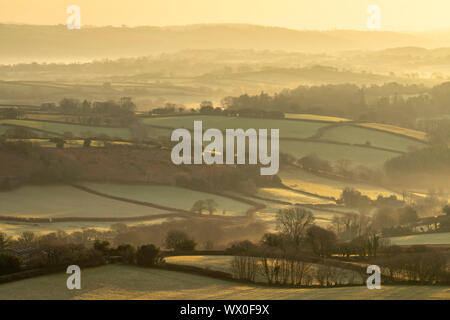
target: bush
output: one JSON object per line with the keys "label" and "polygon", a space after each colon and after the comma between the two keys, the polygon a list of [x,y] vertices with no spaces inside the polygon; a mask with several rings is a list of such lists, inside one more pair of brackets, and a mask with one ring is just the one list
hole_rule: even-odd
{"label": "bush", "polygon": [[166,237],[166,246],[168,249],[172,249],[176,251],[180,250],[181,251],[190,251],[195,250],[196,242],[192,239],[189,238],[187,234],[181,231],[172,230],[174,231],[169,231]]}
{"label": "bush", "polygon": [[20,267],[23,261],[20,258],[8,253],[1,253],[0,256],[0,275],[8,274],[10,273],[14,273],[20,271]]}
{"label": "bush", "polygon": [[139,247],[136,256],[137,264],[141,266],[145,266],[148,267],[157,265],[162,263],[163,259],[160,255],[160,249],[153,245],[154,244],[148,244],[150,245],[146,245]]}

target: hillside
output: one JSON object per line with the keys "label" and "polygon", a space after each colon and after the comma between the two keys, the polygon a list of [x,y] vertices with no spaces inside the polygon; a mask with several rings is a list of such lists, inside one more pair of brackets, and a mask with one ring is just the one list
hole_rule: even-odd
{"label": "hillside", "polygon": [[406,46],[438,47],[448,43],[448,34],[444,34],[435,39],[431,34],[423,33],[413,34],[393,32],[373,32],[338,30],[330,31],[303,31],[274,27],[266,27],[254,25],[228,24],[180,26],[174,27],[137,27],[133,28],[123,27],[85,27],[80,30],[68,30],[65,25],[51,26],[9,25],[0,25],[0,39],[9,45],[0,47],[0,58],[7,63],[23,61],[54,61],[87,60],[105,58],[111,58],[147,55],[151,53],[175,51],[183,49],[203,49],[226,48],[264,50],[280,50],[314,52],[352,50],[380,50],[393,47]]}

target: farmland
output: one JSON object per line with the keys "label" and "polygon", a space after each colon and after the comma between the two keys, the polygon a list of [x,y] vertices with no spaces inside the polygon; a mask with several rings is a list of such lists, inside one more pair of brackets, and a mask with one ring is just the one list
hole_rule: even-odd
{"label": "farmland", "polygon": [[216,214],[224,215],[237,216],[245,215],[248,209],[252,209],[250,205],[236,200],[212,194],[180,188],[168,186],[136,184],[113,184],[86,182],[81,184],[93,190],[109,195],[134,200],[151,203],[183,210],[190,210],[195,202],[198,200],[212,199],[216,201],[218,205]]}
{"label": "farmland", "polygon": [[260,129],[280,129],[280,138],[307,138],[315,134],[318,129],[326,125],[324,123],[305,121],[295,121],[271,119],[262,119],[238,117],[215,116],[197,115],[195,116],[165,117],[153,117],[144,119],[143,123],[151,125],[165,126],[173,128],[182,128],[193,129],[194,121],[202,121],[203,128],[216,128],[220,130],[224,130],[228,128],[239,128],[246,129],[251,128]]}
{"label": "farmland", "polygon": [[80,137],[90,136],[103,134],[113,138],[129,139],[131,136],[130,130],[127,128],[119,128],[101,127],[87,126],[75,124],[42,121],[24,120],[0,120],[0,124],[7,124],[23,126],[28,127],[32,129],[36,129],[43,130],[59,134],[63,134],[69,132],[73,134],[73,136]]}
{"label": "farmland", "polygon": [[334,126],[325,130],[321,138],[327,140],[342,142],[353,144],[367,145],[381,148],[385,148],[400,151],[407,151],[412,148],[419,148],[424,146],[424,144],[414,140],[401,136],[394,135],[387,132],[373,130],[352,126]]}
{"label": "farmland", "polygon": [[407,246],[414,245],[437,245],[450,244],[450,232],[446,232],[442,233],[420,234],[406,236],[394,237],[389,238],[392,244],[397,245]]}
{"label": "farmland", "polygon": [[67,290],[66,284],[67,276],[64,272],[0,285],[0,299],[12,300],[17,299],[148,299],[156,300],[169,299],[193,299],[197,300],[220,299],[253,299],[258,300],[269,299],[291,300],[306,299],[413,299],[450,299],[450,293],[448,287],[436,286],[383,286],[381,290],[368,290],[365,286],[357,287],[314,289],[271,288],[259,286],[229,282],[201,276],[162,270],[141,268],[132,266],[111,265],[87,269],[82,271],[82,290]]}
{"label": "farmland", "polygon": [[332,179],[316,175],[307,171],[297,168],[290,168],[288,167],[279,171],[279,175],[283,182],[285,184],[289,187],[297,190],[304,191],[322,196],[333,197],[336,199],[341,195],[343,189],[349,187],[358,190],[363,194],[368,196],[373,199],[377,199],[378,195],[387,196],[394,195],[400,198],[400,195],[383,188],[367,184],[350,181]]}

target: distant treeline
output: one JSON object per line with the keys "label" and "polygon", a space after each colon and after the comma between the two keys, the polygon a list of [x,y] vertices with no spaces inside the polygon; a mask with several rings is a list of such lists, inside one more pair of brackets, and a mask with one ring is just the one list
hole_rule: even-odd
{"label": "distant treeline", "polygon": [[231,110],[249,109],[263,112],[272,111],[287,113],[306,113],[322,115],[344,117],[357,120],[388,123],[412,128],[416,128],[416,120],[421,117],[437,116],[450,113],[450,81],[428,89],[415,85],[403,85],[395,83],[389,83],[380,86],[376,85],[360,87],[352,84],[347,84],[312,86],[301,86],[291,90],[287,89],[275,95],[270,95],[263,92],[261,94],[252,96],[245,94],[238,97],[227,97],[223,99],[222,103],[225,108]]}

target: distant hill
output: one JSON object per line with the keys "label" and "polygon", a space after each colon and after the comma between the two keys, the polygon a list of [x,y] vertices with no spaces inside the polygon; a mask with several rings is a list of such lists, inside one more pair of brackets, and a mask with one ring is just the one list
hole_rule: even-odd
{"label": "distant hill", "polygon": [[434,48],[444,46],[449,43],[450,33],[443,33],[438,37],[431,33],[413,33],[354,31],[344,30],[322,31],[302,31],[283,28],[236,24],[198,25],[167,27],[85,27],[80,30],[69,30],[63,25],[51,26],[13,25],[1,24],[0,29],[0,40],[4,45],[0,46],[0,63],[11,63],[37,61],[84,61],[93,59],[126,57],[147,55],[152,53],[169,52],[187,49],[211,49],[224,48],[267,50],[278,50],[312,52],[329,52],[349,50],[381,50],[394,47],[415,47]]}

